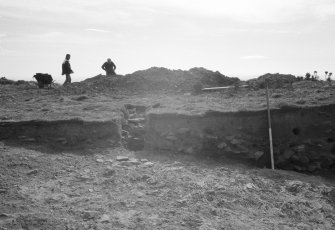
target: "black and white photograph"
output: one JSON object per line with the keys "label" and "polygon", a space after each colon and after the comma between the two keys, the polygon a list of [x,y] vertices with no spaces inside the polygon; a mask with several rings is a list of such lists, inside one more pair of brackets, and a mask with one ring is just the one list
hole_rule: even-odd
{"label": "black and white photograph", "polygon": [[335,230],[335,75],[335,0],[51,0],[0,0],[0,230]]}

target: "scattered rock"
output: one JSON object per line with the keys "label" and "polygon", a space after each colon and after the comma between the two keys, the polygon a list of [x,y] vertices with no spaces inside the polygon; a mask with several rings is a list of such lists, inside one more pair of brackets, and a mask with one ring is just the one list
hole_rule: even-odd
{"label": "scattered rock", "polygon": [[63,142],[67,141],[66,138],[56,138],[55,141],[59,142]]}
{"label": "scattered rock", "polygon": [[300,145],[295,147],[295,151],[298,153],[301,153],[305,151],[305,145]]}
{"label": "scattered rock", "polygon": [[299,158],[300,157],[296,154],[295,154],[291,156],[291,160],[296,163],[300,163]]}
{"label": "scattered rock", "polygon": [[317,170],[318,169],[319,169],[318,165],[314,164],[310,165],[308,165],[307,169],[309,172],[313,172]]}
{"label": "scattered rock", "polygon": [[129,137],[129,132],[125,130],[122,130],[121,133],[122,137],[127,138]]}
{"label": "scattered rock", "polygon": [[7,214],[5,213],[4,213],[0,213],[0,219],[9,218],[11,217]]}
{"label": "scattered rock", "polygon": [[286,188],[286,190],[293,194],[294,195],[295,195],[301,192],[302,190],[303,192],[304,183],[300,181],[296,181],[295,180],[291,181],[287,181],[286,184],[287,184],[285,188]]}
{"label": "scattered rock", "polygon": [[241,151],[234,149],[230,151],[233,152],[231,153],[238,154],[236,155],[243,153]]}
{"label": "scattered rock", "polygon": [[224,142],[222,142],[218,144],[217,148],[219,149],[223,149],[227,147],[228,145]]}
{"label": "scattered rock", "polygon": [[133,119],[128,119],[128,122],[133,123],[140,123],[145,121],[147,119],[143,118],[131,118]]}
{"label": "scattered rock", "polygon": [[333,130],[331,129],[329,129],[324,132],[328,134],[329,134],[333,132]]}
{"label": "scattered rock", "polygon": [[104,161],[103,159],[97,159],[96,162],[101,163],[105,162]]}
{"label": "scattered rock", "polygon": [[211,215],[216,216],[218,215],[218,213],[216,209],[215,208],[211,208],[210,211]]}
{"label": "scattered rock", "polygon": [[283,96],[283,94],[278,93],[274,93],[274,95],[273,93],[271,97],[274,98],[279,98]]}
{"label": "scattered rock", "polygon": [[286,149],[283,154],[284,159],[288,160],[289,159],[294,155],[294,151],[293,151],[290,149]]}
{"label": "scattered rock", "polygon": [[322,160],[321,164],[322,168],[330,168],[334,163],[334,161],[330,156],[328,157],[327,158]]}
{"label": "scattered rock", "polygon": [[128,161],[122,161],[118,164],[121,166],[127,167],[132,166],[134,165],[130,162]]}
{"label": "scattered rock", "polygon": [[116,212],[115,215],[115,219],[122,225],[126,227],[123,229],[135,229],[137,228],[133,225],[132,221],[134,217],[140,215],[140,212],[133,210],[128,210],[130,211]]}
{"label": "scattered rock", "polygon": [[170,135],[166,136],[166,139],[172,141],[176,141],[177,139],[178,138],[174,135]]}
{"label": "scattered rock", "polygon": [[147,167],[152,167],[154,164],[155,163],[149,162],[145,162],[143,165]]}
{"label": "scattered rock", "polygon": [[257,189],[257,188],[254,184],[250,183],[248,183],[243,187],[246,189],[258,190]]}
{"label": "scattered rock", "polygon": [[114,169],[108,166],[104,173],[103,172],[103,176],[108,177],[113,176],[116,172]]}
{"label": "scattered rock", "polygon": [[154,103],[156,104],[152,105],[152,108],[157,108],[161,106],[161,104],[159,103]]}
{"label": "scattered rock", "polygon": [[132,158],[128,161],[132,164],[135,165],[140,165],[141,163],[138,159]]}
{"label": "scattered rock", "polygon": [[184,151],[186,154],[190,154],[190,155],[194,154],[195,151],[194,151],[193,147],[189,147],[184,150]]}
{"label": "scattered rock", "polygon": [[240,141],[236,139],[232,139],[234,140],[231,140],[231,144],[236,145],[237,145],[241,142]]}
{"label": "scattered rock", "polygon": [[36,169],[32,170],[31,169],[28,173],[27,171],[27,175],[36,175],[38,172],[38,170]]}
{"label": "scattered rock", "polygon": [[307,156],[300,156],[299,158],[300,162],[304,164],[308,164],[310,160],[309,159]]}
{"label": "scattered rock", "polygon": [[111,163],[115,162],[111,159],[104,160],[107,162]]}
{"label": "scattered rock", "polygon": [[95,211],[83,211],[82,214],[82,218],[85,220],[95,219],[99,216],[99,212]]}
{"label": "scattered rock", "polygon": [[104,223],[109,223],[110,221],[110,216],[106,214],[104,214],[100,217],[99,222]]}
{"label": "scattered rock", "polygon": [[302,172],[306,170],[306,167],[295,165],[294,164],[294,169],[297,171]]}
{"label": "scattered rock", "polygon": [[187,204],[187,199],[184,198],[182,199],[177,200],[178,207],[179,206],[183,206]]}
{"label": "scattered rock", "polygon": [[227,152],[233,152],[233,151],[228,145],[224,150]]}
{"label": "scattered rock", "polygon": [[264,152],[262,151],[256,151],[254,154],[255,160],[258,160],[262,155],[263,157]]}
{"label": "scattered rock", "polygon": [[35,142],[37,140],[34,138],[25,138],[24,141],[31,142]]}
{"label": "scattered rock", "polygon": [[117,156],[116,159],[118,161],[128,161],[129,159],[129,157],[125,156]]}
{"label": "scattered rock", "polygon": [[86,175],[79,175],[81,176],[77,177],[80,181],[86,181],[92,179],[92,178]]}
{"label": "scattered rock", "polygon": [[136,159],[131,159],[128,161],[124,161],[120,162],[120,165],[125,166],[132,166],[139,165],[142,163]]}
{"label": "scattered rock", "polygon": [[88,99],[88,97],[84,95],[82,96],[80,96],[76,98],[73,98],[73,100],[82,101]]}
{"label": "scattered rock", "polygon": [[145,194],[139,191],[138,190],[135,194],[136,196],[140,198],[144,196]]}

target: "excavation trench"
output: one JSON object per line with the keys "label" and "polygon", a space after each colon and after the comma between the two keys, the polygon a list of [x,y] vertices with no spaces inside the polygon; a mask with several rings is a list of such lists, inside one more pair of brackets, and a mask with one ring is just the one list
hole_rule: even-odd
{"label": "excavation trench", "polygon": [[[223,156],[253,162],[262,167],[270,165],[269,143],[267,111],[244,111],[235,113],[209,112],[203,115],[193,116],[174,114],[156,114],[152,113],[147,115],[145,142],[146,147],[169,150],[185,154],[206,154],[212,156]],[[335,146],[334,142],[335,132],[335,105],[328,105],[328,106],[304,108],[290,107],[274,110],[272,110],[272,127],[275,164],[277,168],[300,171],[314,172],[319,170],[328,169],[335,169]]]}
{"label": "excavation trench", "polygon": [[[11,140],[32,143],[44,143],[54,148],[73,147],[84,147],[88,145],[106,143],[112,144],[121,143],[131,150],[154,149],[165,150],[181,154],[200,155],[207,155],[213,157],[226,157],[249,162],[262,166],[269,165],[270,160],[267,115],[267,111],[219,112],[208,112],[202,115],[187,115],[172,113],[159,114],[151,110],[146,112],[147,106],[125,105],[125,120],[121,121],[90,121],[76,120],[54,121],[36,121],[4,122],[0,123],[0,140]],[[288,107],[272,111],[272,126],[275,163],[276,168],[306,172],[313,172],[325,169],[335,169],[335,104],[321,107],[297,108]]]}
{"label": "excavation trench", "polygon": [[110,121],[87,121],[76,119],[68,120],[44,121],[40,120],[11,122],[0,122],[0,140],[5,141],[17,141],[21,143],[40,144],[44,144],[54,149],[73,148],[82,148],[97,143],[95,142],[110,144],[119,142],[121,138],[120,131],[120,126],[118,122]]}

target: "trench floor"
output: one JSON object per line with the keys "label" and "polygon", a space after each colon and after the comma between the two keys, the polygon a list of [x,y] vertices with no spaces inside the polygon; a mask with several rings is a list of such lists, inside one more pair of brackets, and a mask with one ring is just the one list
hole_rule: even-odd
{"label": "trench floor", "polygon": [[[258,169],[223,159],[219,162],[212,159],[176,155],[166,152],[130,151],[122,147],[110,148],[94,148],[82,150],[62,151],[49,150],[39,146],[15,146],[0,142],[0,229],[293,229],[331,229],[335,227],[334,197],[332,192],[335,184],[316,176],[310,176],[278,170]],[[121,156],[129,158],[123,162],[117,160]]]}

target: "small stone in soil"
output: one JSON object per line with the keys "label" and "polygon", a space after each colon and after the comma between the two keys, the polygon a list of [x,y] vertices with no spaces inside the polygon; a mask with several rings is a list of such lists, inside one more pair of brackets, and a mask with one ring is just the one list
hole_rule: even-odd
{"label": "small stone in soil", "polygon": [[129,159],[129,157],[125,156],[117,156],[116,160],[119,161],[128,161]]}

